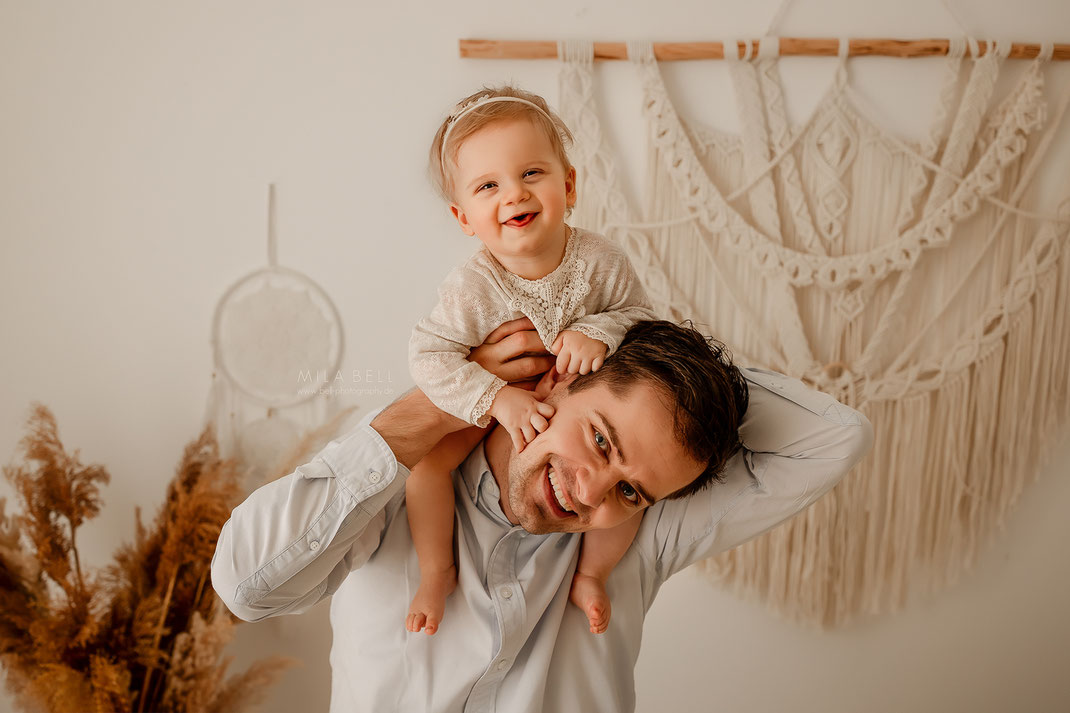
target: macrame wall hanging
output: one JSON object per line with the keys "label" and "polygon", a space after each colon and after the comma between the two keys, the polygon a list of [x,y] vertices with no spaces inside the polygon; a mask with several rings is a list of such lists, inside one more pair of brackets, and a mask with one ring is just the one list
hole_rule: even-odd
{"label": "macrame wall hanging", "polygon": [[[797,40],[766,38],[758,42],[658,45],[660,58],[721,57],[725,46],[743,133],[734,136],[680,115],[664,84],[651,43],[598,44],[599,57],[629,58],[640,83],[648,130],[650,170],[642,215],[624,198],[594,96],[593,43],[506,43],[461,41],[464,56],[536,57],[548,49],[562,60],[559,109],[577,139],[573,155],[581,181],[575,222],[618,239],[627,248],[661,314],[673,319],[691,318],[732,347],[740,364],[768,367],[797,377],[863,411],[873,423],[877,440],[872,454],[829,495],[779,529],[702,564],[709,575],[798,619],[835,626],[859,614],[890,612],[904,605],[909,592],[944,587],[971,565],[983,540],[997,528],[1070,419],[1070,298],[1070,263],[1065,255],[1070,199],[1047,211],[1034,205],[1035,179],[1070,98],[1064,88],[1050,107],[1043,96],[1045,68],[1052,56],[1070,57],[1070,47],[948,41]],[[930,134],[918,144],[902,141],[869,119],[847,77],[848,54],[947,54],[943,87]],[[786,115],[777,57],[786,54],[839,54],[835,79],[808,122],[792,127]],[[1012,56],[1031,57],[1004,98],[995,99],[996,84]]]}
{"label": "macrame wall hanging", "polygon": [[325,291],[305,274],[277,265],[275,221],[275,189],[269,186],[268,236],[268,265],[237,280],[225,292],[215,308],[212,329],[214,371],[205,421],[214,424],[223,457],[236,458],[246,468],[245,483],[249,490],[278,474],[273,471],[299,447],[302,434],[328,423],[339,412],[331,390],[320,388],[338,373],[344,346],[342,323],[337,309]]}

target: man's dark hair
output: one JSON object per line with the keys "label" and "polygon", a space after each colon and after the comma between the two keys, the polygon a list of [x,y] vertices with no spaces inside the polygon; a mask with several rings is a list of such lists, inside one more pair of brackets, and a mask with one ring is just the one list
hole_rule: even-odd
{"label": "man's dark hair", "polygon": [[690,484],[670,494],[668,498],[681,498],[699,491],[713,482],[723,480],[722,472],[728,460],[742,447],[738,432],[748,405],[748,387],[738,368],[732,364],[731,356],[724,344],[703,335],[688,322],[678,325],[668,321],[651,320],[637,322],[627,333],[618,350],[608,358],[598,371],[578,376],[568,387],[569,393],[576,393],[604,383],[615,396],[622,396],[637,383],[644,380],[661,391],[671,404],[675,438],[693,459],[700,463],[707,463],[705,470]]}

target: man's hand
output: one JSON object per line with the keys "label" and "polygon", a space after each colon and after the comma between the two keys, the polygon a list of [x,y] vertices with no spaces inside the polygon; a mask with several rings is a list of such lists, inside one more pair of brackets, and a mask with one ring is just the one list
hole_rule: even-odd
{"label": "man's hand", "polygon": [[586,374],[592,371],[596,371],[603,365],[608,345],[574,330],[562,330],[552,345],[552,352],[557,355],[556,368],[559,374],[572,373]]}
{"label": "man's hand", "polygon": [[482,345],[471,350],[468,359],[477,363],[488,371],[520,388],[532,389],[539,376],[553,367],[554,360],[545,349],[530,320],[525,317],[502,324],[489,335]]}
{"label": "man's hand", "polygon": [[513,386],[504,386],[496,395],[488,413],[494,417],[509,433],[517,454],[541,432],[548,428],[548,419],[554,414],[554,407],[540,401],[531,393]]}
{"label": "man's hand", "polygon": [[[400,397],[375,418],[371,425],[385,440],[400,463],[411,468],[446,434],[465,428],[468,424],[441,411],[418,389],[414,389]],[[514,388],[533,390],[539,376],[553,368],[553,357],[548,355],[530,319],[522,318],[505,323],[491,333],[482,345],[471,350],[468,358],[506,381],[518,382]]]}

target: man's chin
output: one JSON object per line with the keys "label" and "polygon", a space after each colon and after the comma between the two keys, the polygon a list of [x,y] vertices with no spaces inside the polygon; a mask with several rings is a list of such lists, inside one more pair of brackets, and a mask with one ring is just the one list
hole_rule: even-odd
{"label": "man's chin", "polygon": [[541,513],[534,503],[520,499],[514,499],[509,503],[520,527],[532,534],[542,535],[562,531],[558,528],[553,527],[553,523]]}
{"label": "man's chin", "polygon": [[539,535],[544,534],[548,534],[554,531],[546,520],[529,511],[521,511],[517,509],[517,505],[515,502],[512,506],[521,527],[529,533]]}
{"label": "man's chin", "polygon": [[526,524],[522,521],[519,525],[530,534],[537,535],[543,535],[555,532],[544,525],[534,524]]}
{"label": "man's chin", "polygon": [[558,521],[541,515],[536,509],[520,511],[513,505],[514,513],[518,513],[517,518],[521,527],[531,534],[541,535],[545,534],[578,532],[579,530],[572,526],[574,518],[570,520]]}
{"label": "man's chin", "polygon": [[520,526],[531,534],[540,535],[559,533],[567,533],[572,531],[563,527],[555,527],[551,524],[542,522],[526,524],[522,519]]}

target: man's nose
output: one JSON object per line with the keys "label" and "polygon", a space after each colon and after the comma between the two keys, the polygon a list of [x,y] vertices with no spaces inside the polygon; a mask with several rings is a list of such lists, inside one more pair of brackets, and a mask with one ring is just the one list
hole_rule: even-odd
{"label": "man's nose", "polygon": [[619,479],[618,475],[610,465],[604,464],[596,466],[576,469],[576,498],[587,507],[594,508],[599,506]]}

